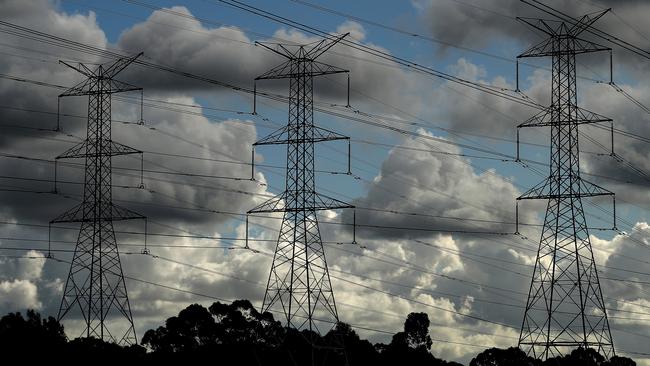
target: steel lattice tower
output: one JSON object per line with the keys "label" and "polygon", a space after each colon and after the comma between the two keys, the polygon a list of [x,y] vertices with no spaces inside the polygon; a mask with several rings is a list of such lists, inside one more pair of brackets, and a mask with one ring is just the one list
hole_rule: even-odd
{"label": "steel lattice tower", "polygon": [[288,124],[267,137],[256,142],[253,146],[287,144],[286,191],[250,210],[247,214],[283,212],[284,214],[261,311],[268,311],[275,305],[281,306],[287,326],[321,333],[314,319],[317,312],[319,322],[334,324],[339,320],[316,214],[318,210],[349,208],[354,206],[315,192],[314,155],[314,143],[337,140],[350,140],[346,137],[314,125],[313,102],[313,77],[349,72],[342,69],[317,61],[318,57],[344,38],[348,34],[303,46],[258,44],[286,58],[285,62],[256,78],[255,80],[278,79],[289,79],[290,88]]}
{"label": "steel lattice tower", "polygon": [[582,203],[582,197],[613,195],[610,191],[584,180],[580,175],[578,136],[580,124],[611,122],[610,119],[578,107],[576,83],[576,55],[611,49],[577,37],[586,29],[606,13],[601,12],[584,16],[574,24],[527,18],[519,19],[545,34],[549,37],[517,57],[552,57],[552,105],[517,127],[551,127],[550,174],[545,180],[520,196],[517,200],[544,199],[548,202],[542,233],[519,340],[519,346],[530,355],[539,358],[548,358],[560,355],[575,347],[593,348],[608,358],[614,354],[614,347]]}
{"label": "steel lattice tower", "polygon": [[[111,140],[111,95],[116,93],[142,89],[113,78],[142,54],[133,57],[120,59],[111,64],[88,67],[80,63],[75,66],[61,62],[88,78],[59,96],[88,96],[88,111],[87,138],[55,159],[85,158],[85,175],[83,201],[77,206],[67,211],[50,223],[64,223],[77,222],[81,223],[79,234],[58,315],[58,321],[77,308],[86,323],[83,335],[122,344],[136,344],[137,340],[113,225],[114,221],[145,218],[139,214],[112,203],[111,168],[112,156],[138,154],[142,152]],[[126,320],[126,330],[123,335],[117,335],[125,324],[120,324],[112,317],[121,317]]]}

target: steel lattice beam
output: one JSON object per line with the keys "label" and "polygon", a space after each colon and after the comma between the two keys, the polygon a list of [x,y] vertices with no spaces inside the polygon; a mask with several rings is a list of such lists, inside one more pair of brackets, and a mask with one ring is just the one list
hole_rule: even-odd
{"label": "steel lattice beam", "polygon": [[[112,201],[111,172],[112,156],[140,153],[139,151],[113,141],[111,137],[111,94],[141,89],[113,79],[120,72],[141,55],[120,59],[111,64],[90,67],[83,64],[73,65],[62,63],[86,76],[85,80],[58,96],[88,96],[87,139],[60,155],[56,159],[85,158],[85,175],[83,201],[77,206],[67,211],[50,223],[79,222],[81,226],[58,314],[58,321],[71,313],[84,319],[85,327],[82,336],[93,337],[121,344],[136,344],[137,340],[113,225],[114,220],[143,219],[141,215],[116,205]],[[123,318],[122,323],[115,318]]]}
{"label": "steel lattice beam", "polygon": [[571,24],[534,19],[522,19],[525,23],[545,33],[548,37],[518,57],[552,57],[552,90],[551,107],[517,127],[551,127],[550,171],[548,178],[517,199],[546,199],[548,203],[538,252],[531,283],[518,345],[531,356],[545,358],[559,356],[576,347],[592,347],[606,357],[614,356],[615,351],[582,204],[582,197],[609,195],[613,193],[581,178],[580,173],[578,136],[580,124],[607,122],[612,120],[577,107],[576,68],[576,55],[611,49],[577,38],[580,34],[604,14],[585,15],[578,24]]}
{"label": "steel lattice beam", "polygon": [[323,324],[335,324],[339,320],[316,214],[318,210],[349,208],[354,206],[316,192],[314,143],[337,140],[350,140],[346,137],[314,125],[313,98],[313,77],[324,75],[349,72],[314,60],[345,37],[345,35],[313,44],[300,46],[276,44],[258,44],[284,57],[286,61],[255,79],[289,79],[289,118],[286,126],[255,143],[253,146],[282,144],[287,145],[286,191],[249,210],[248,214],[259,213],[280,212],[284,214],[261,311],[267,311],[274,307],[280,307],[288,327],[321,333]]}

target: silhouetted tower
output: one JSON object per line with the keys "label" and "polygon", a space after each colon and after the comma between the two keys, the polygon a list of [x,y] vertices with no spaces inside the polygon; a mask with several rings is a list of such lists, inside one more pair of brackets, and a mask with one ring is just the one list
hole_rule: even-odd
{"label": "silhouetted tower", "polygon": [[550,171],[548,178],[522,195],[518,200],[537,199],[548,200],[541,238],[518,345],[530,355],[540,358],[551,358],[577,347],[592,347],[607,357],[614,355],[614,347],[581,199],[585,197],[614,195],[609,191],[585,180],[580,176],[579,153],[579,126],[583,124],[611,122],[610,119],[578,107],[576,84],[576,55],[601,51],[611,51],[611,49],[577,37],[607,12],[584,15],[576,24],[525,18],[519,20],[546,34],[548,38],[517,57],[552,57],[551,106],[517,127],[551,127]]}
{"label": "silhouetted tower", "polygon": [[[142,89],[113,78],[142,54],[133,57],[122,58],[109,65],[89,66],[80,63],[76,66],[61,62],[88,78],[59,96],[88,96],[88,111],[87,138],[55,159],[85,158],[85,173],[83,202],[54,219],[51,223],[81,222],[81,226],[58,314],[58,321],[77,309],[85,323],[84,337],[93,337],[122,344],[137,344],[136,336],[113,225],[114,221],[145,218],[141,215],[112,203],[111,172],[111,161],[113,156],[135,154],[142,152],[111,140],[111,95],[116,93]],[[122,318],[121,322],[114,318]]]}
{"label": "silhouetted tower", "polygon": [[253,146],[287,144],[286,191],[250,210],[247,214],[284,212],[283,218],[261,311],[268,311],[275,306],[280,306],[289,327],[320,332],[317,322],[331,326],[339,320],[316,214],[317,210],[328,210],[354,207],[348,204],[315,192],[314,155],[314,143],[338,140],[349,140],[349,138],[315,125],[313,119],[313,77],[349,72],[342,69],[317,61],[318,57],[344,38],[348,34],[303,46],[258,44],[286,58],[284,62],[254,80],[279,79],[290,79],[288,124],[267,137],[256,142]]}

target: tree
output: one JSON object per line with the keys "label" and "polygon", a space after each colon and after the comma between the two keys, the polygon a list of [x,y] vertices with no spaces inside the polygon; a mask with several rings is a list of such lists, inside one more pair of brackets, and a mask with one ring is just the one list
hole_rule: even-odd
{"label": "tree", "polygon": [[284,329],[279,322],[275,321],[270,313],[259,313],[248,300],[237,300],[230,304],[215,302],[208,309],[198,304],[191,305],[179,312],[178,316],[168,318],[163,326],[159,327],[155,330],[148,330],[142,340],[142,344],[154,351],[167,353],[192,352],[201,349],[205,351],[218,345],[260,346],[277,346],[283,338]]}
{"label": "tree", "polygon": [[[92,357],[103,362],[128,360],[130,361],[143,360],[146,353],[145,347],[137,345],[123,346],[92,337],[80,337],[68,342],[65,348],[65,355],[68,357],[72,356],[77,357]],[[59,351],[57,355],[61,356],[63,352]]]}
{"label": "tree", "polygon": [[549,359],[543,362],[543,366],[608,366],[608,361],[594,349],[581,347],[576,349],[575,349],[569,354]]}
{"label": "tree", "polygon": [[40,314],[32,310],[28,310],[25,319],[20,312],[7,314],[0,319],[0,344],[2,348],[13,353],[23,352],[25,350],[29,350],[38,349],[42,351],[46,351],[59,350],[61,346],[67,342],[63,326],[52,317],[46,319],[42,319]]}
{"label": "tree", "polygon": [[411,348],[418,349],[422,349],[431,350],[432,342],[429,332],[429,328],[430,322],[427,313],[410,313],[407,318],[404,324],[404,332],[406,335],[406,341]]}
{"label": "tree", "polygon": [[636,366],[636,364],[632,359],[625,357],[613,356],[609,361],[607,365],[610,366]]}
{"label": "tree", "polygon": [[[235,364],[241,366],[317,364],[323,366],[332,366],[372,364],[379,366],[407,365],[412,366],[463,366],[456,363],[437,359],[430,352],[433,343],[429,331],[430,322],[427,313],[410,313],[405,320],[403,331],[394,334],[389,344],[373,344],[359,336],[349,324],[339,322],[324,336],[311,331],[283,327],[269,312],[259,313],[248,300],[238,300],[228,304],[215,302],[208,309],[194,303],[166,320],[164,325],[146,332],[141,342],[153,352],[147,353],[144,347],[136,345],[124,347],[95,338],[78,338],[68,342],[63,327],[52,316],[45,319],[32,310],[27,311],[26,317],[19,313],[10,313],[0,319],[0,347],[5,358],[18,358],[30,361],[43,360],[47,362],[80,358],[88,359],[92,358],[107,362],[193,364],[208,359],[218,359],[221,364]],[[637,366],[632,359],[613,356],[609,361],[592,349],[579,348],[566,355],[542,361],[529,357],[517,347],[507,349],[489,348],[473,358],[468,366]]]}
{"label": "tree", "polygon": [[390,346],[394,348],[408,348],[418,350],[422,350],[429,351],[432,345],[432,341],[428,330],[430,323],[427,313],[410,313],[407,318],[404,324],[404,331],[396,333],[393,337]]}
{"label": "tree", "polygon": [[339,322],[324,336],[325,345],[344,348],[344,352],[337,352],[334,358],[330,354],[328,359],[333,360],[329,364],[335,364],[345,365],[345,358],[350,365],[376,364],[378,360],[378,354],[371,342],[361,338],[352,328],[349,324],[343,322]]}
{"label": "tree", "polygon": [[284,330],[280,322],[274,320],[272,314],[268,312],[262,313],[258,312],[248,300],[237,300],[229,304],[224,304],[216,302],[210,306],[209,311],[214,316],[219,342],[225,344],[272,345],[277,346],[283,334]]}
{"label": "tree", "polygon": [[540,365],[541,361],[527,356],[522,350],[517,347],[512,347],[507,349],[492,348],[484,351],[471,360],[469,366],[535,366]]}
{"label": "tree", "polygon": [[171,317],[166,320],[165,325],[160,327],[155,330],[149,330],[143,335],[142,344],[150,348],[154,351],[165,352],[181,352],[195,350],[201,346],[208,344],[214,343],[216,339],[215,324],[213,317],[203,306],[197,304],[193,304],[182,310],[177,317]]}
{"label": "tree", "polygon": [[606,361],[605,357],[592,348],[584,348],[580,347],[572,351],[568,358],[572,361],[574,365],[579,366],[597,366],[604,365]]}
{"label": "tree", "polygon": [[380,352],[381,364],[386,365],[406,364],[411,365],[446,365],[444,361],[437,359],[430,353],[430,349],[433,343],[429,334],[429,328],[430,322],[426,313],[410,313],[404,323],[404,330],[393,335],[391,343],[386,346],[377,344],[376,349]]}

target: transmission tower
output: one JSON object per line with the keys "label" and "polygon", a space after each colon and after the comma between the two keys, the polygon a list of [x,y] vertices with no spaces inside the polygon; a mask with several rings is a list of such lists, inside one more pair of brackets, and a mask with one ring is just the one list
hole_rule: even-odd
{"label": "transmission tower", "polygon": [[268,311],[276,305],[280,305],[288,326],[301,330],[306,329],[320,333],[319,324],[335,324],[339,320],[316,213],[320,210],[349,208],[353,206],[322,194],[315,191],[314,156],[315,143],[338,140],[350,140],[346,137],[314,125],[313,102],[313,77],[349,72],[315,60],[344,38],[348,34],[307,45],[296,46],[290,45],[257,43],[267,49],[286,58],[284,62],[254,80],[289,79],[289,113],[288,124],[266,137],[256,142],[254,146],[286,144],[287,150],[286,191],[251,209],[247,214],[262,213],[284,213],[261,311]]}
{"label": "transmission tower", "polygon": [[539,248],[533,274],[519,340],[519,346],[530,355],[539,358],[556,357],[575,347],[592,348],[607,357],[614,355],[614,347],[582,203],[582,197],[613,196],[612,192],[583,179],[580,175],[578,136],[580,124],[612,123],[610,119],[577,106],[576,69],[576,55],[611,50],[611,49],[580,38],[578,36],[607,12],[602,12],[585,15],[574,24],[530,18],[519,18],[523,22],[549,37],[517,57],[552,57],[551,105],[517,127],[551,127],[550,172],[546,179],[522,195],[517,200],[543,199],[548,201]]}
{"label": "transmission tower", "polygon": [[[113,225],[114,221],[145,218],[141,215],[112,203],[112,185],[111,163],[113,156],[143,153],[142,152],[111,140],[111,94],[142,89],[113,78],[142,54],[132,57],[119,59],[112,64],[87,66],[81,63],[73,65],[60,61],[87,78],[58,96],[88,96],[88,111],[87,138],[83,141],[57,157],[56,159],[85,158],[85,173],[83,202],[54,219],[49,223],[82,223],[58,314],[58,321],[77,309],[86,324],[83,335],[121,344],[136,344],[137,340]],[[124,318],[125,322],[116,321],[118,317]]]}

